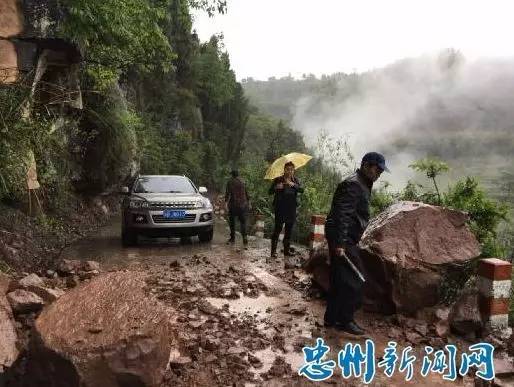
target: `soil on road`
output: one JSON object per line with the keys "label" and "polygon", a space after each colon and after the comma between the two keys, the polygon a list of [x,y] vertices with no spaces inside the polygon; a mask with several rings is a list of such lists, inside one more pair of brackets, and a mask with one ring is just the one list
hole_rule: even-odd
{"label": "soil on road", "polygon": [[[315,346],[316,338],[321,337],[331,349],[325,360],[337,360],[337,354],[348,342],[365,344],[366,338],[356,338],[322,326],[325,303],[301,269],[284,269],[283,257],[268,263],[269,240],[251,238],[249,250],[243,250],[240,238],[234,246],[226,246],[228,232],[226,224],[222,219],[217,220],[213,243],[201,244],[195,237],[188,245],[172,239],[141,239],[139,247],[121,248],[119,233],[119,220],[115,220],[92,236],[63,251],[62,258],[99,261],[104,270],[144,270],[148,272],[148,290],[164,303],[176,311],[173,321],[179,336],[179,346],[172,354],[164,385],[174,386],[279,385],[312,385],[305,377],[297,375],[304,362],[303,346]],[[434,338],[428,333],[422,335],[426,328],[412,324],[410,329],[399,323],[396,317],[359,313],[357,318],[375,344],[377,363],[389,341],[397,341],[399,352],[408,345],[413,345],[417,360],[414,366],[414,378],[409,382],[405,382],[405,374],[396,371],[392,378],[387,378],[378,366],[371,386],[456,386],[473,386],[471,377],[461,378],[454,382],[445,382],[440,374],[431,374],[426,378],[421,377],[420,371],[424,345],[434,345]],[[333,377],[322,383],[353,386],[365,385],[360,378],[343,379],[340,369],[336,366]],[[298,261],[307,257],[307,250],[298,248]]]}

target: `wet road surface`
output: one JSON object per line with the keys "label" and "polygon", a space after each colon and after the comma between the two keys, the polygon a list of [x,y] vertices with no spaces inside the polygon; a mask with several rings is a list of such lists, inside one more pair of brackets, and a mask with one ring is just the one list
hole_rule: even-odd
{"label": "wet road surface", "polygon": [[[195,237],[188,245],[174,239],[140,239],[140,245],[132,248],[121,247],[119,218],[89,237],[63,251],[62,257],[67,259],[94,260],[100,262],[104,271],[123,269],[148,271],[151,292],[174,311],[173,323],[177,326],[180,345],[175,355],[181,359],[169,369],[165,385],[311,385],[308,380],[297,375],[299,369],[304,363],[303,346],[314,346],[317,337],[322,337],[332,349],[326,359],[337,360],[337,353],[348,342],[364,344],[366,338],[357,338],[321,326],[325,301],[311,296],[302,289],[311,281],[299,268],[284,270],[283,257],[268,263],[269,241],[250,238],[249,250],[243,251],[240,238],[234,247],[225,245],[228,230],[225,222],[218,218],[213,242],[208,244],[200,243]],[[474,385],[469,377],[452,383],[443,381],[442,375],[432,375],[423,379],[419,374],[423,345],[418,345],[414,378],[409,382],[404,381],[405,375],[397,371],[392,378],[387,378],[378,367],[372,386],[415,386]],[[391,323],[380,316],[359,312],[358,320],[376,344],[376,357],[380,357],[390,338]],[[340,369],[335,367],[333,377],[323,383],[355,386],[364,385],[359,378],[345,379],[340,376]],[[397,340],[400,352],[408,343]],[[298,249],[299,253],[306,257],[306,250]]]}

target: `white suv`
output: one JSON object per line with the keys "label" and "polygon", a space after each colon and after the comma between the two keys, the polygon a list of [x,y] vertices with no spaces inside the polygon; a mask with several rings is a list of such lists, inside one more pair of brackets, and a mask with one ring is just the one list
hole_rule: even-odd
{"label": "white suv", "polygon": [[185,176],[167,175],[141,175],[136,178],[132,187],[123,187],[122,191],[126,196],[122,203],[122,244],[127,245],[136,245],[138,235],[176,237],[187,237],[197,235],[201,242],[210,242],[213,237],[214,226],[212,205],[208,198],[201,195],[208,191],[205,187],[196,188],[192,181]]}

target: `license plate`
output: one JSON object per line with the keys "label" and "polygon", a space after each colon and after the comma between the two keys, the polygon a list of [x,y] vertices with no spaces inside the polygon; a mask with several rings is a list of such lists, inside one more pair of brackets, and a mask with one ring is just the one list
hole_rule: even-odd
{"label": "license plate", "polygon": [[167,219],[181,219],[185,218],[186,214],[186,211],[168,210],[164,210],[163,213],[163,217]]}

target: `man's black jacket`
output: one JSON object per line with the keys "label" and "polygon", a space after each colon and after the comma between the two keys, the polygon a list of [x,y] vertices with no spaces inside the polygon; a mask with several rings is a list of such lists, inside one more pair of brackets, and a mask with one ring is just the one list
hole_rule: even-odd
{"label": "man's black jacket", "polygon": [[370,216],[369,211],[369,202],[373,183],[358,169],[355,173],[347,178],[339,184],[334,195],[331,208],[326,220],[325,231],[327,239],[333,244],[338,247],[344,247],[348,245],[354,245],[358,243],[368,224]]}

